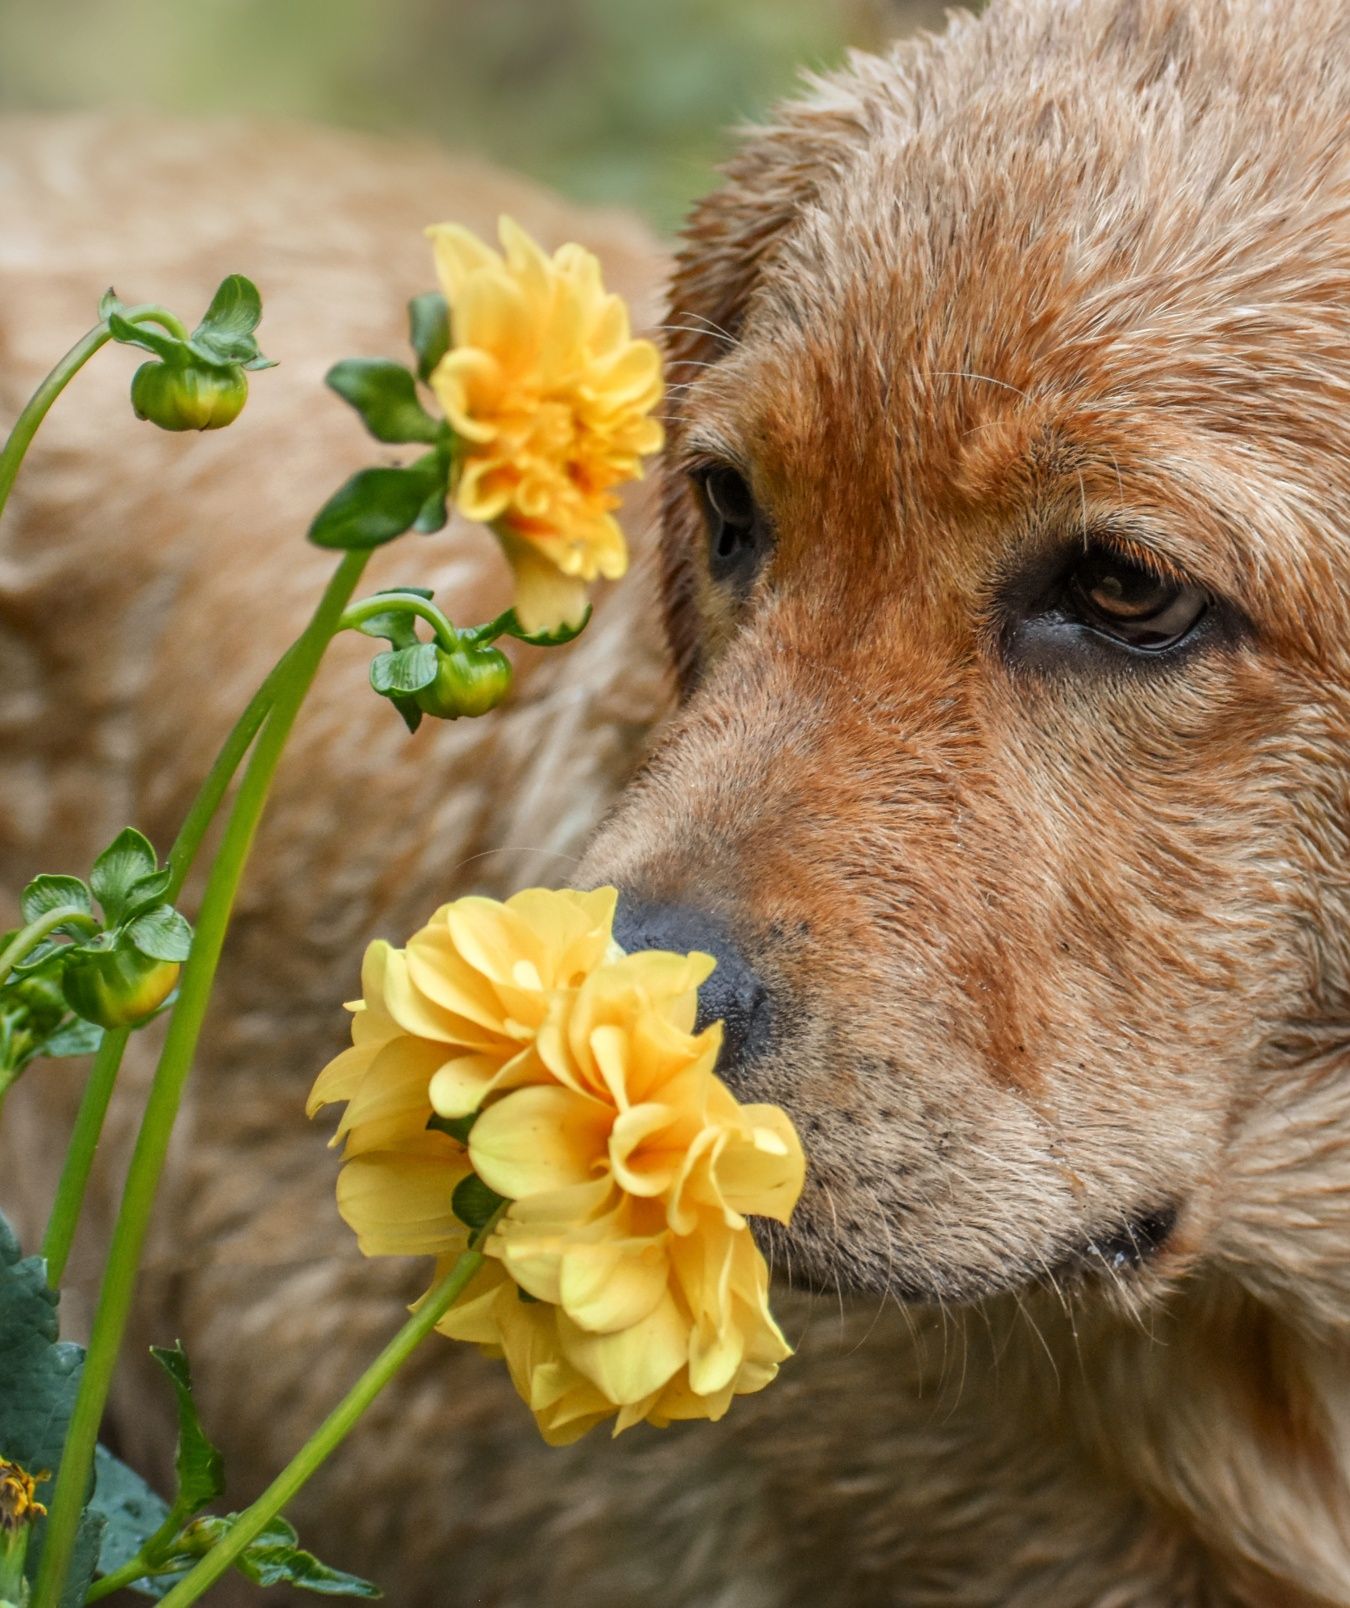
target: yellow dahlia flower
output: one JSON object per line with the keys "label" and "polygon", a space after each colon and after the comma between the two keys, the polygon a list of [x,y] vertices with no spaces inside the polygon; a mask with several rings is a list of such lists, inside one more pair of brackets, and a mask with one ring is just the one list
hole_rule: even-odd
{"label": "yellow dahlia flower", "polygon": [[[469,1241],[450,1204],[455,1190],[470,1174],[511,1203],[482,1248],[489,1258],[438,1328],[504,1356],[513,1380],[550,1443],[564,1444],[611,1416],[617,1433],[637,1422],[722,1416],[734,1395],[756,1391],[772,1380],[789,1349],[768,1308],[768,1271],[745,1219],[754,1214],[786,1221],[802,1188],[805,1161],[791,1122],[776,1106],[741,1106],[714,1073],[721,1025],[693,1033],[698,988],[714,967],[710,956],[645,952],[624,956],[610,938],[614,890],[586,894],[532,890],[505,902],[466,898],[443,908],[402,952],[378,943],[367,952],[351,1047],[319,1076],[309,1107],[345,1100],[338,1138],[347,1141],[338,1204],[367,1254],[435,1253],[447,1269]],[[443,1118],[468,1134],[464,1143],[427,1123]]]}
{"label": "yellow dahlia flower", "polygon": [[584,612],[587,582],[623,575],[628,562],[624,539],[613,514],[620,501],[614,488],[641,474],[641,458],[660,449],[662,428],[650,415],[662,392],[660,356],[651,342],[632,339],[625,303],[604,289],[598,259],[573,243],[548,256],[510,219],[500,220],[501,254],[458,225],[444,224],[429,229],[441,284],[450,309],[452,344],[429,381],[462,446],[456,505],[468,518],[494,526],[517,577],[517,616],[531,632],[578,622]]}

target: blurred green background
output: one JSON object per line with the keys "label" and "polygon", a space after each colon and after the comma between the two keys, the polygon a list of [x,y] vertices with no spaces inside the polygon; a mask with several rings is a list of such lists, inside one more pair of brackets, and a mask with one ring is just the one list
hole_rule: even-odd
{"label": "blurred green background", "polygon": [[793,87],[800,67],[834,65],[848,44],[872,47],[917,25],[940,26],[942,0],[0,0],[0,108],[11,110],[105,105],[294,116],[388,132],[421,134],[533,175],[580,199],[634,206],[663,230],[674,227],[690,199],[709,186],[715,165],[729,147],[728,126],[757,115]]}

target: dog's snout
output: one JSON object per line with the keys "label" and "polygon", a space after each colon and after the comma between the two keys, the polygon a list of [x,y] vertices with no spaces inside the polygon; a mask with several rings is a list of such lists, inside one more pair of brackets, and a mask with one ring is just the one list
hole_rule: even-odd
{"label": "dog's snout", "polygon": [[726,924],[710,914],[690,907],[645,902],[620,896],[613,929],[616,942],[626,951],[657,949],[686,953],[697,950],[713,955],[717,966],[699,991],[698,1030],[720,1019],[725,1027],[717,1071],[731,1081],[739,1069],[766,1046],[770,1031],[770,1000],[768,991]]}

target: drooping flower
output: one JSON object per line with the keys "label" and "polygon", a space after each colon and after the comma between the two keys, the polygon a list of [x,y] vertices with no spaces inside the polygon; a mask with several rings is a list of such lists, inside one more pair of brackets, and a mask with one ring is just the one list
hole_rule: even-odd
{"label": "drooping flower", "polygon": [[660,356],[651,342],[632,339],[626,304],[604,288],[597,258],[573,243],[549,256],[509,218],[501,219],[501,254],[458,225],[442,224],[428,230],[450,312],[452,344],[431,375],[431,385],[459,439],[462,461],[455,502],[464,516],[493,526],[516,573],[516,613],[527,630],[549,630],[579,621],[585,609],[587,582],[625,573],[627,548],[613,513],[619,504],[616,488],[641,474],[641,459],[661,447],[662,427],[650,415],[662,391]]}
{"label": "drooping flower", "polygon": [[802,1186],[805,1161],[789,1118],[775,1106],[741,1106],[714,1072],[722,1029],[693,1032],[698,988],[714,967],[710,956],[645,952],[624,956],[610,939],[614,892],[551,894],[535,890],[507,901],[463,900],[444,908],[401,952],[374,944],[367,956],[352,1046],[320,1076],[310,1103],[348,1102],[339,1130],[346,1144],[339,1205],[367,1254],[435,1253],[447,1269],[469,1241],[451,1203],[456,1187],[471,1175],[510,1203],[483,1247],[489,1259],[438,1327],[504,1356],[513,1380],[550,1442],[564,1443],[611,1416],[617,1433],[636,1422],[722,1416],[733,1397],[767,1385],[790,1350],[768,1308],[768,1271],[745,1218],[756,1214],[786,1222]]}

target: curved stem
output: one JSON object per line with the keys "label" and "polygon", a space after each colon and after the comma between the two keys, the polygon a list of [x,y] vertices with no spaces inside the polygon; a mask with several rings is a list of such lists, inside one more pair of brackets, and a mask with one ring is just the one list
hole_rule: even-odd
{"label": "curved stem", "polygon": [[89,1177],[130,1030],[105,1031],[93,1061],[78,1112],[41,1250],[46,1261],[48,1285],[54,1289],[59,1286],[71,1249]]}
{"label": "curved stem", "polygon": [[64,906],[53,909],[21,929],[0,953],[0,983],[7,979],[14,966],[58,928],[68,925],[81,927],[90,932],[98,931],[98,922],[86,911],[74,906]]}
{"label": "curved stem", "polygon": [[169,852],[166,863],[172,871],[172,878],[163,898],[171,903],[176,900],[206,832],[238,767],[271,709],[278,685],[285,679],[291,658],[296,649],[294,645],[282,657],[264,680],[227,737],[194,800]]}
{"label": "curved stem", "polygon": [[433,1289],[282,1472],[239,1517],[227,1533],[162,1600],[161,1608],[183,1608],[198,1600],[296,1494],[325,1459],[332,1453],[419,1343],[430,1333],[483,1264],[483,1254],[475,1249],[463,1252],[447,1275]]}
{"label": "curved stem", "polygon": [[449,653],[459,646],[460,635],[446,615],[428,600],[415,593],[401,592],[387,592],[356,603],[345,611],[339,623],[339,630],[356,629],[363,621],[383,613],[402,612],[416,615],[432,625],[437,641]]}
{"label": "curved stem", "polygon": [[[101,322],[85,334],[58,362],[40,384],[21,412],[0,452],[0,513],[2,513],[25,454],[38,428],[58,396],[79,370],[111,337],[106,321]],[[186,339],[187,330],[172,313],[153,304],[126,310],[124,315],[129,321],[158,323],[178,338]]]}
{"label": "curved stem", "polygon": [[191,955],[182,972],[179,995],[148,1098],[124,1187],[81,1380],[62,1455],[32,1608],[56,1608],[68,1570],[102,1416],[131,1306],[136,1277],[172,1131],[201,1030],[238,888],[284,744],[340,617],[368,559],[367,552],[349,552],[337,568],[310,623],[285,661],[270,713],[253,749],[204,892]]}

